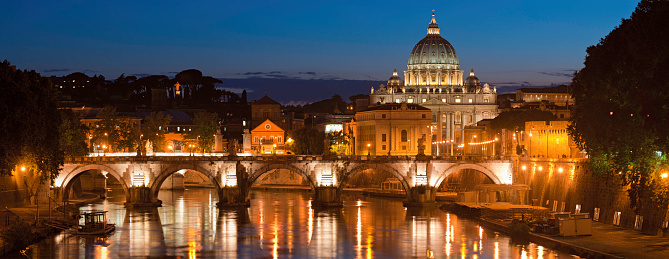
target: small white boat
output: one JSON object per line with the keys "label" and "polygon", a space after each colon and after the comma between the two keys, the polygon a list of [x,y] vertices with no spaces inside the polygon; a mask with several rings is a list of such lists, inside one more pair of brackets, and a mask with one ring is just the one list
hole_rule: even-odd
{"label": "small white boat", "polygon": [[101,211],[97,212],[88,212],[80,214],[80,217],[84,219],[84,225],[79,224],[76,228],[77,234],[84,235],[102,235],[112,233],[115,229],[115,224],[108,223],[106,215],[107,211]]}

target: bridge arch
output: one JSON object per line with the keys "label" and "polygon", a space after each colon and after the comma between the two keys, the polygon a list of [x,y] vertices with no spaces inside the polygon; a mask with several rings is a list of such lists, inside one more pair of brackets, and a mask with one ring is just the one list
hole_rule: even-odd
{"label": "bridge arch", "polygon": [[171,165],[162,170],[150,184],[151,192],[151,197],[154,197],[157,201],[159,191],[161,186],[166,179],[178,171],[186,169],[195,171],[203,175],[209,179],[213,183],[216,188],[219,194],[221,189],[220,184],[220,180],[211,171],[204,168],[196,164],[186,163],[188,164],[179,164]]}
{"label": "bridge arch", "polygon": [[312,191],[315,191],[316,186],[313,180],[305,171],[292,164],[286,163],[285,162],[279,163],[273,163],[269,163],[264,165],[258,169],[254,170],[249,174],[248,181],[246,184],[245,188],[241,188],[245,191],[244,195],[247,196],[251,186],[255,183],[255,181],[263,175],[273,170],[278,169],[283,169],[288,170],[301,176],[308,184]]}
{"label": "bridge arch", "polygon": [[446,178],[452,174],[458,171],[466,169],[472,169],[478,171],[482,173],[490,179],[496,184],[502,184],[502,182],[493,171],[484,166],[478,164],[468,163],[459,163],[449,167],[441,173],[438,177],[436,182],[435,187],[439,187]]}
{"label": "bridge arch", "polygon": [[83,165],[79,165],[71,171],[65,175],[61,184],[62,200],[65,201],[69,200],[69,190],[77,177],[83,173],[90,170],[98,170],[107,172],[107,175],[111,174],[122,186],[126,197],[129,195],[128,186],[122,175],[112,168],[108,166],[99,164],[87,164]]}
{"label": "bridge arch", "polygon": [[338,192],[341,193],[341,191],[347,184],[350,179],[356,175],[366,170],[379,170],[384,171],[390,173],[394,176],[400,181],[409,201],[411,198],[411,186],[407,180],[405,175],[396,170],[394,167],[379,163],[364,163],[354,167],[346,172],[344,179],[339,179],[340,182],[338,188]]}

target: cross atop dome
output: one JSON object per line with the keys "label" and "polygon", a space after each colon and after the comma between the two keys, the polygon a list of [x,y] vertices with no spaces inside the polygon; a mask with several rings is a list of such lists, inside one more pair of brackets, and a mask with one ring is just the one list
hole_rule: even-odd
{"label": "cross atop dome", "polygon": [[428,30],[428,34],[431,35],[440,35],[439,30],[438,24],[435,19],[434,9],[433,11],[432,18],[430,24],[429,22]]}

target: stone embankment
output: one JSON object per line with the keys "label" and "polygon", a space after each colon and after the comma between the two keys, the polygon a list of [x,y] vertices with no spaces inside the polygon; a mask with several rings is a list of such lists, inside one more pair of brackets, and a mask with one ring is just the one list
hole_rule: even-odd
{"label": "stone embankment", "polygon": [[[573,254],[583,258],[669,258],[669,238],[662,236],[650,235],[637,231],[605,224],[593,221],[591,235],[581,236],[562,236],[558,234],[550,234],[529,232],[523,235],[514,235],[513,223],[512,219],[492,219],[481,216],[481,209],[458,205],[454,203],[449,203],[439,208],[443,210],[475,220],[485,228],[541,245],[551,249]],[[531,217],[526,215],[527,219]]]}

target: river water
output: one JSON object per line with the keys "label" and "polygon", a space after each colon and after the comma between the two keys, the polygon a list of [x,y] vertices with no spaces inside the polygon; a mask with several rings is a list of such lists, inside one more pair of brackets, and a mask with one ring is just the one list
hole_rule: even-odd
{"label": "river water", "polygon": [[310,207],[311,194],[306,192],[251,191],[251,205],[248,209],[230,210],[220,210],[216,208],[217,197],[215,189],[195,188],[182,191],[162,190],[159,195],[164,204],[160,208],[140,210],[126,210],[123,205],[125,198],[122,191],[108,192],[108,200],[86,206],[80,210],[107,210],[109,220],[117,226],[116,232],[107,237],[81,237],[67,231],[29,247],[25,254],[30,258],[119,258],[138,257],[225,258],[571,258],[571,255],[555,252],[533,243],[516,243],[508,237],[493,231],[479,227],[476,223],[436,209],[405,209],[400,200],[351,195],[344,195],[344,207],[339,209],[315,210]]}

